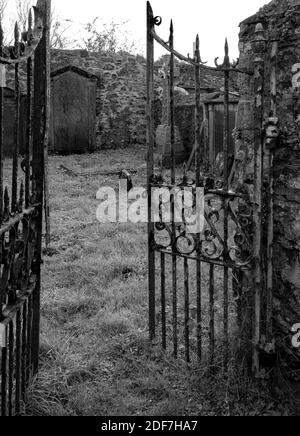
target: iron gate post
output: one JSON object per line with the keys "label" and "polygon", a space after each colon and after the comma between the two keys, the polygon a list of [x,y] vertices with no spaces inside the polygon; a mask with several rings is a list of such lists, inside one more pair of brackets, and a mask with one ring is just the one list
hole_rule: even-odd
{"label": "iron gate post", "polygon": [[[201,152],[200,148],[201,136],[201,72],[200,67],[201,59],[199,34],[196,38],[196,43],[194,56],[195,64],[194,68],[195,72],[195,140],[196,144],[195,159],[196,183],[196,187],[199,188],[201,184]],[[202,268],[200,258],[200,235],[197,233],[197,252],[198,258],[196,262],[197,298],[197,356],[199,364],[202,360],[202,333],[203,335],[202,326]]]}
{"label": "iron gate post", "polygon": [[154,230],[154,224],[152,221],[152,197],[151,192],[154,167],[154,133],[153,110],[154,84],[154,40],[152,35],[152,31],[154,27],[154,18],[152,9],[150,3],[147,1],[147,78],[147,107],[146,111],[147,123],[147,136],[146,140],[147,148],[147,166],[148,200],[148,257],[149,299],[149,328],[150,342],[155,338],[156,323],[155,318],[156,314],[155,309],[155,252],[153,248]]}
{"label": "iron gate post", "polygon": [[47,109],[49,94],[48,88],[49,86],[49,48],[50,28],[51,0],[40,0],[40,8],[44,10],[42,12],[44,19],[44,24],[43,35],[39,45],[36,50],[35,55],[34,80],[34,87],[35,91],[34,95],[33,116],[33,156],[32,169],[33,183],[35,195],[35,201],[38,205],[37,234],[37,250],[35,262],[35,271],[37,278],[36,287],[33,296],[33,318],[32,341],[32,356],[33,370],[37,372],[39,363],[40,319],[40,302],[41,280],[42,248],[42,234],[44,186],[44,141],[47,134]]}

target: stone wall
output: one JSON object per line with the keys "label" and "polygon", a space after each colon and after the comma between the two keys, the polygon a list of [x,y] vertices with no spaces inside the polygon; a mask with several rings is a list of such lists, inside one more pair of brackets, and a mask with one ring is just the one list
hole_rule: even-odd
{"label": "stone wall", "polygon": [[97,126],[96,130],[97,134],[97,148],[114,148],[125,147],[130,144],[141,143],[145,143],[146,126],[145,115],[145,111],[146,97],[145,92],[146,62],[144,58],[140,56],[135,56],[125,53],[92,53],[82,50],[63,51],[61,50],[52,50],[51,57],[51,70],[54,71],[62,67],[69,65],[77,66],[99,77],[97,92]]}
{"label": "stone wall", "polygon": [[[293,324],[300,323],[300,174],[300,0],[275,0],[260,10],[258,14],[248,19],[241,24],[240,42],[240,68],[253,69],[254,56],[251,43],[253,41],[256,24],[262,22],[266,30],[266,36],[270,44],[272,38],[279,38],[279,49],[277,67],[277,97],[280,134],[280,140],[275,153],[275,243],[274,248],[275,284],[274,288],[275,298],[275,308],[274,317],[278,342],[287,353],[296,356],[298,351],[292,348],[291,341],[291,328]],[[253,79],[244,75],[240,80],[240,99],[237,126],[237,167],[241,182],[251,175],[253,155],[253,108],[254,102]],[[265,89],[266,109],[266,118],[270,109],[270,45],[269,43],[266,57]]]}

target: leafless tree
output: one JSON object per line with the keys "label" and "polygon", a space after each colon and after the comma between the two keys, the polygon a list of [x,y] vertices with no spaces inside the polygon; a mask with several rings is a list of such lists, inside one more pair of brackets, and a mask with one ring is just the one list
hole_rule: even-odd
{"label": "leafless tree", "polygon": [[126,51],[132,53],[137,51],[137,48],[134,42],[130,37],[128,33],[125,29],[126,22],[118,23],[112,22],[108,24],[99,24],[99,16],[91,22],[85,25],[85,30],[87,34],[87,37],[82,39],[82,44],[85,49],[92,52],[109,52]]}
{"label": "leafless tree", "polygon": [[[64,23],[56,14],[54,8],[51,12],[51,29],[50,42],[51,48],[56,48],[63,49],[69,44],[69,40],[66,36],[66,33],[70,27]],[[21,28],[23,29],[27,27],[27,23],[29,11],[32,6],[32,0],[15,0],[17,9],[17,20]],[[6,0],[0,0],[1,1],[8,1]]]}
{"label": "leafless tree", "polygon": [[1,21],[3,19],[3,15],[5,10],[6,9],[8,0],[0,0],[0,17]]}
{"label": "leafless tree", "polygon": [[50,42],[51,48],[62,49],[66,48],[70,43],[70,41],[66,34],[70,27],[71,26],[66,24],[66,21],[62,21],[56,14],[54,10],[52,10],[51,17],[51,27]]}
{"label": "leafless tree", "polygon": [[7,6],[8,0],[0,0],[0,20],[2,23],[3,19],[3,16]]}
{"label": "leafless tree", "polygon": [[11,35],[9,34],[8,27],[12,25],[12,21],[11,18],[7,19],[5,12],[7,11],[7,7],[9,2],[9,0],[0,0],[0,21],[1,23],[4,36],[4,40],[3,42],[4,46],[9,45],[12,41]]}
{"label": "leafless tree", "polygon": [[16,6],[17,20],[21,29],[21,30],[25,30],[27,27],[29,11],[32,6],[32,0],[16,0]]}

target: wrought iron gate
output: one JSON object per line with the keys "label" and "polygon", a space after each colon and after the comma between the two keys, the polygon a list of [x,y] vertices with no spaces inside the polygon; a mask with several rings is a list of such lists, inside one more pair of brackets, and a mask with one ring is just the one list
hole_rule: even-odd
{"label": "wrought iron gate", "polygon": [[[5,47],[2,25],[0,27],[0,66],[1,70],[0,99],[0,267],[1,274],[0,291],[0,366],[1,374],[0,385],[1,405],[0,416],[20,415],[29,381],[38,368],[40,307],[41,263],[44,168],[44,154],[47,147],[49,112],[49,44],[50,0],[38,0],[34,13],[30,10],[28,20],[28,30],[20,34],[17,23],[14,32],[14,46]],[[12,161],[3,157],[4,141],[4,90],[6,79],[14,89],[16,102],[15,137]],[[20,91],[26,77],[27,93],[27,128],[25,156],[21,157],[19,153],[19,133],[22,127],[20,121]]]}
{"label": "wrought iron gate", "polygon": [[[271,80],[271,113],[266,125],[264,121],[264,60],[267,44],[262,23],[257,24],[253,50],[255,57],[252,72],[239,69],[238,63],[230,63],[228,44],[226,40],[224,63],[219,65],[216,58],[216,68],[206,66],[201,61],[198,35],[194,47],[193,57],[180,55],[174,48],[174,28],[171,20],[169,41],[167,43],[156,34],[155,27],[161,24],[161,18],[154,16],[149,1],[147,7],[147,125],[149,217],[153,218],[154,190],[165,188],[170,189],[171,207],[171,222],[164,222],[162,190],[159,196],[159,218],[149,219],[149,324],[151,342],[156,338],[159,326],[162,345],[166,351],[171,344],[173,356],[185,358],[188,363],[194,360],[227,368],[232,352],[243,347],[250,348],[253,372],[260,374],[260,352],[274,353],[272,325],[273,289],[272,253],[273,235],[273,171],[272,167],[273,157],[272,144],[276,139],[276,62],[272,63]],[[254,112],[255,126],[253,137],[255,149],[252,165],[252,178],[241,185],[235,184],[235,163],[230,166],[229,151],[229,114],[230,74],[247,74],[254,85],[256,95]],[[222,177],[217,177],[212,167],[207,168],[206,147],[201,141],[201,71],[220,71],[224,76],[224,141]],[[175,100],[174,67],[178,61],[188,63],[195,71],[195,170],[193,174],[187,171],[187,167],[176,165],[175,142]],[[154,91],[154,45],[155,41],[169,53],[169,126],[171,171],[155,160],[155,133],[153,111]],[[191,188],[194,196],[193,207],[197,214],[196,197],[196,188],[203,188],[205,199],[203,231],[193,234],[189,233],[184,215],[180,223],[175,220],[176,197],[186,187]],[[275,41],[271,50],[275,60],[277,47]]]}

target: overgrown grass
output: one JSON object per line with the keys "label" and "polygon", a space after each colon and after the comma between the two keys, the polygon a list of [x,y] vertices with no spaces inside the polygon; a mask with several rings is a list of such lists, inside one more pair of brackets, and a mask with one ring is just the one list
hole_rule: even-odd
{"label": "overgrown grass", "polygon": [[227,378],[220,372],[208,377],[205,369],[195,365],[188,366],[181,360],[173,359],[158,346],[150,346],[147,339],[148,302],[147,287],[147,234],[145,225],[114,224],[102,225],[96,220],[96,193],[101,185],[118,186],[118,176],[70,177],[59,169],[61,164],[78,173],[110,170],[116,168],[138,168],[138,173],[134,180],[135,185],[145,184],[146,172],[144,161],[145,148],[122,151],[108,151],[93,155],[50,158],[51,201],[52,215],[52,242],[50,256],[46,256],[43,271],[41,351],[40,371],[29,390],[26,407],[27,415],[41,416],[122,415],[290,415],[297,412],[292,401],[279,390],[272,392],[265,386],[260,386],[241,376],[232,368]]}

